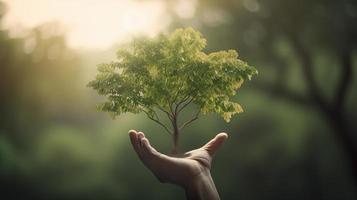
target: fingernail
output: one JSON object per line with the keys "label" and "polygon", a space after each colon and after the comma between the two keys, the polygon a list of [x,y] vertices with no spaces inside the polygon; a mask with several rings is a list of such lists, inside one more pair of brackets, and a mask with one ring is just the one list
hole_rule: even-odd
{"label": "fingernail", "polygon": [[220,137],[225,137],[226,140],[228,138],[228,134],[224,132],[222,132],[217,135]]}

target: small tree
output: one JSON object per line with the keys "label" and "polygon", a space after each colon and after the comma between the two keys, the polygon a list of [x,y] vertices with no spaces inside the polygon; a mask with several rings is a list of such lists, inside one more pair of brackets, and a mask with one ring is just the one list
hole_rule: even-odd
{"label": "small tree", "polygon": [[[99,73],[94,80],[90,82],[89,86],[97,90],[99,94],[107,97],[107,101],[99,106],[100,110],[110,112],[113,117],[128,112],[135,113],[144,112],[149,118],[163,127],[173,137],[173,146],[172,153],[177,153],[177,146],[181,130],[198,118],[199,114],[219,113],[228,123],[233,114],[242,112],[241,106],[231,100],[242,83],[253,75],[257,74],[257,70],[238,58],[238,53],[234,50],[214,52],[207,54],[202,51],[206,44],[206,40],[196,31],[191,28],[179,29],[170,34],[161,34],[152,39],[145,38],[137,39],[117,51],[117,61],[98,65]],[[181,123],[179,117],[183,110],[191,104],[196,105],[197,109],[192,117]],[[158,111],[164,113],[171,123],[170,127],[159,118]]]}

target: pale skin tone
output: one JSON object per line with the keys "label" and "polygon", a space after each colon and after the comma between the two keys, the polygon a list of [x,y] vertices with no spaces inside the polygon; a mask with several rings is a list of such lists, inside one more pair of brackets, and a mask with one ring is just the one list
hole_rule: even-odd
{"label": "pale skin tone", "polygon": [[130,139],[134,149],[140,159],[149,170],[157,177],[160,182],[167,183],[171,183],[180,186],[185,190],[187,199],[190,200],[219,200],[220,198],[210,173],[213,156],[228,137],[227,133],[219,133],[211,140],[200,148],[187,152],[181,155],[169,156],[161,153],[151,146],[149,141],[142,132],[138,132],[134,130],[130,130],[129,133]]}

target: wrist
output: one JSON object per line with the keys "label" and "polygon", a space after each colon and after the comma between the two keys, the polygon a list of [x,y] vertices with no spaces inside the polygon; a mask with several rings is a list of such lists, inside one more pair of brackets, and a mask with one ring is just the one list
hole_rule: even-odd
{"label": "wrist", "polygon": [[186,185],[184,187],[186,194],[187,199],[190,200],[218,200],[220,199],[214,183],[209,170],[208,170],[204,172],[195,177]]}

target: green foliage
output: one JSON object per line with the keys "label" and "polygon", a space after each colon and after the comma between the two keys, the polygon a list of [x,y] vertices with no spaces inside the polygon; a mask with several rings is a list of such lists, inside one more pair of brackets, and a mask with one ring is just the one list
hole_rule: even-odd
{"label": "green foliage", "polygon": [[182,124],[182,128],[197,118],[199,114],[218,113],[228,122],[233,115],[242,112],[242,107],[231,99],[244,81],[257,74],[257,70],[238,58],[238,54],[235,50],[221,51],[208,54],[202,51],[206,45],[206,41],[199,32],[189,28],[177,30],[170,34],[161,34],[154,38],[144,38],[136,39],[117,51],[117,61],[98,65],[99,73],[94,81],[89,82],[89,86],[98,91],[99,94],[107,97],[107,101],[99,106],[100,110],[109,112],[114,116],[129,112],[134,113],[145,112],[149,118],[163,125],[168,132],[173,132],[161,123],[155,110],[160,110],[165,113],[173,123],[173,128],[176,129],[178,114],[191,103],[197,106],[197,112],[193,118]]}

